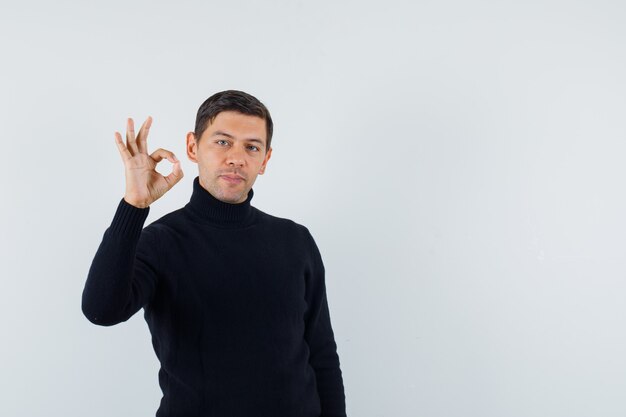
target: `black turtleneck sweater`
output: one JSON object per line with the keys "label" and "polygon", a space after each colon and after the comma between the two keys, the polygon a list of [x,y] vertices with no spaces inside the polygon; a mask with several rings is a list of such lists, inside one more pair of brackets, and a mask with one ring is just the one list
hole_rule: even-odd
{"label": "black turtleneck sweater", "polygon": [[323,263],[316,245],[308,229],[292,221],[271,216],[251,206],[252,189],[244,203],[230,204],[218,200],[202,187],[195,177],[190,203],[142,228],[150,208],[137,208],[121,200],[110,226],[105,232],[89,271],[82,298],[82,308],[86,317],[95,324],[110,326],[127,320],[142,308],[151,333],[154,350],[160,362],[159,383],[164,393],[156,417],[317,417],[346,416],[342,375],[327,304]]}

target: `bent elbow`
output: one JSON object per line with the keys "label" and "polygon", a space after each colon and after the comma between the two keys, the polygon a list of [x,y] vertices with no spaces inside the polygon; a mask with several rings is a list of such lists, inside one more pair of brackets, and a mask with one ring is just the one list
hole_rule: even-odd
{"label": "bent elbow", "polygon": [[92,323],[96,325],[103,326],[112,326],[121,322],[126,321],[118,314],[114,314],[113,312],[104,310],[94,305],[94,303],[87,302],[85,298],[83,298],[81,308],[84,316]]}

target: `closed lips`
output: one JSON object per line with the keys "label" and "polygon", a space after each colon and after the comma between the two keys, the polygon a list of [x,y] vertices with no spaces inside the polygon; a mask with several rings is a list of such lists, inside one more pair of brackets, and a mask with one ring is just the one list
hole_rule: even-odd
{"label": "closed lips", "polygon": [[242,181],[245,179],[241,176],[237,175],[221,175],[221,177],[230,181]]}

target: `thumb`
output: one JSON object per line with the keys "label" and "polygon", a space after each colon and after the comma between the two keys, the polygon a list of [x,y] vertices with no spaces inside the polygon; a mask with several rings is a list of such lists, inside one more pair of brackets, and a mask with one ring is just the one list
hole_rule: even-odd
{"label": "thumb", "polygon": [[183,178],[184,174],[181,167],[180,161],[176,159],[173,166],[172,171],[168,176],[164,177],[165,180],[168,185],[169,190],[170,189]]}

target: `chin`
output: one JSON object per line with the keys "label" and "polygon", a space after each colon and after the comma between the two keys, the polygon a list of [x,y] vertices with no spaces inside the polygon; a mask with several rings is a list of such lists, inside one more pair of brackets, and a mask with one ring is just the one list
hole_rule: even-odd
{"label": "chin", "polygon": [[[246,199],[248,194],[248,190],[246,190],[239,192],[235,190],[229,190],[220,186],[215,182],[211,182],[207,181],[208,187],[203,187],[212,195],[219,200],[226,203],[232,204],[236,204],[242,202]],[[203,181],[200,181],[201,186]]]}
{"label": "chin", "polygon": [[247,192],[241,193],[228,193],[220,192],[217,196],[218,199],[224,202],[232,204],[237,204],[243,202],[247,197]]}

